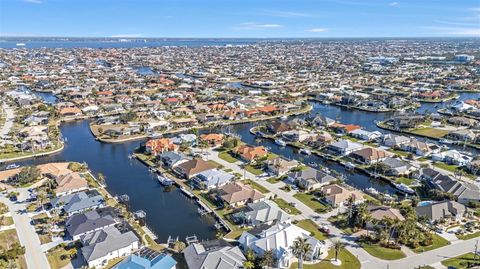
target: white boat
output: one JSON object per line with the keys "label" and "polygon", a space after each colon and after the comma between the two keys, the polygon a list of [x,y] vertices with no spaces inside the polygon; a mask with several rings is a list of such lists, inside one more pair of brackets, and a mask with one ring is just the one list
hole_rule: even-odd
{"label": "white boat", "polygon": [[286,115],[284,115],[279,118],[282,120],[287,120],[288,118],[288,116]]}
{"label": "white boat", "polygon": [[311,151],[307,149],[302,148],[301,150],[300,148],[300,153],[307,155],[311,155]]}
{"label": "white boat", "polygon": [[162,184],[164,186],[169,186],[173,184],[175,182],[172,179],[165,177],[161,175],[158,175],[157,178],[161,185]]}
{"label": "white boat", "polygon": [[283,147],[286,146],[286,142],[281,139],[276,139],[275,142],[276,144]]}
{"label": "white boat", "polygon": [[350,162],[347,162],[345,165],[346,168],[349,169],[355,169],[356,166],[354,166],[356,165]]}
{"label": "white boat", "polygon": [[396,184],[398,183],[394,183],[394,185],[399,191],[409,194],[413,194],[416,192],[413,189],[402,183]]}
{"label": "white boat", "polygon": [[379,193],[375,188],[371,187],[367,188],[366,187],[365,192],[372,195],[378,195]]}
{"label": "white boat", "polygon": [[11,164],[5,167],[7,168],[4,169],[8,170],[15,169],[20,167],[20,165],[15,164]]}
{"label": "white boat", "polygon": [[26,44],[24,43],[16,43],[16,46],[26,46]]}
{"label": "white boat", "polygon": [[438,141],[441,143],[444,144],[453,144],[454,141],[446,139],[442,139]]}

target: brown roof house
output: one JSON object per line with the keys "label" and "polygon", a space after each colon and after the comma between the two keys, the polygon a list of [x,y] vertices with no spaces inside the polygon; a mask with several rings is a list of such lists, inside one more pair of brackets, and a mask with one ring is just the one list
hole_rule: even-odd
{"label": "brown roof house", "polygon": [[351,158],[361,163],[369,165],[372,164],[385,160],[389,155],[386,151],[380,150],[373,148],[368,147],[352,152],[350,155]]}
{"label": "brown roof house", "polygon": [[288,160],[284,158],[280,157],[279,157],[266,161],[267,168],[267,172],[275,176],[282,176],[289,172],[292,168],[296,167],[300,164],[297,161],[293,160]]}
{"label": "brown roof house", "polygon": [[235,183],[230,183],[225,185],[220,188],[220,195],[219,195],[221,199],[232,207],[236,207],[244,205],[248,203],[253,203],[266,200],[266,198],[263,194],[256,190],[251,187],[252,186],[242,184],[242,183],[237,182]]}
{"label": "brown roof house", "polygon": [[190,160],[182,163],[178,165],[174,168],[174,172],[180,176],[189,179],[202,172],[205,171],[216,168],[216,166],[212,164],[201,159],[193,159],[195,160]]}
{"label": "brown roof house", "polygon": [[344,205],[348,201],[350,197],[353,197],[355,203],[360,203],[366,200],[365,199],[360,191],[352,189],[347,189],[346,187],[336,184],[331,184],[333,185],[323,186],[321,189],[325,196],[325,200],[331,205],[336,207]]}
{"label": "brown roof house", "polygon": [[[388,206],[373,206],[368,209],[370,213],[372,220],[375,220],[380,221],[386,217],[388,217],[396,221],[401,221],[405,220],[405,219],[398,209],[392,208]],[[369,221],[366,225],[368,229],[372,229],[376,226],[371,222],[373,221]]]}
{"label": "brown roof house", "polygon": [[57,182],[57,187],[55,188],[55,192],[57,196],[60,196],[69,194],[83,190],[88,189],[88,183],[86,179],[82,177],[79,173],[73,172],[72,173],[61,175],[55,178],[56,184]]}
{"label": "brown roof house", "polygon": [[240,145],[242,146],[238,146],[235,150],[235,153],[239,155],[242,159],[248,162],[250,162],[254,161],[254,160],[262,157],[267,156],[268,153],[265,147],[261,146],[255,147],[247,145]]}

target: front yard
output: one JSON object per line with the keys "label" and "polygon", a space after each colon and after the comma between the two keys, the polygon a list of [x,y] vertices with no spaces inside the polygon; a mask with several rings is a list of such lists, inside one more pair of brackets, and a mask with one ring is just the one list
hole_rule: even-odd
{"label": "front yard", "polygon": [[296,208],[291,205],[281,198],[277,198],[273,200],[277,205],[287,213],[291,215],[298,215],[302,213]]}
{"label": "front yard", "polygon": [[[331,260],[335,258],[335,251],[332,249],[330,249],[326,258],[320,262],[315,264],[303,264],[303,269],[357,269],[361,268],[361,264],[359,260],[352,254],[346,249],[342,249],[339,253],[338,258],[343,263],[339,266],[336,266],[331,263]],[[293,263],[290,267],[290,269],[298,269],[298,263]]]}
{"label": "front yard", "polygon": [[[478,260],[478,254],[477,257],[476,263],[474,263],[474,253],[470,253],[464,254],[456,257],[444,260],[440,263],[445,266],[447,267],[460,268],[473,268],[473,264],[479,265],[480,263]],[[468,266],[471,265],[471,267]]]}
{"label": "front yard", "polygon": [[432,234],[433,242],[431,245],[423,247],[424,246],[420,246],[414,249],[411,249],[416,253],[421,253],[427,251],[433,250],[441,247],[446,246],[450,244],[449,241],[440,236],[436,234]]}
{"label": "front yard", "polygon": [[363,242],[359,244],[365,251],[366,251],[371,255],[380,259],[387,260],[395,260],[400,259],[406,257],[406,256],[401,250],[388,248],[378,245],[380,244],[367,243]]}
{"label": "front yard", "polygon": [[328,234],[324,233],[321,231],[319,229],[318,225],[311,220],[310,219],[306,219],[297,222],[294,224],[301,228],[310,232],[312,236],[319,240],[324,240],[328,239]]}
{"label": "front yard", "polygon": [[73,259],[77,254],[77,249],[73,246],[67,246],[64,244],[62,244],[52,249],[47,252],[47,258],[51,268],[53,269],[57,269],[62,268],[70,263],[71,259]]}
{"label": "front yard", "polygon": [[302,193],[298,193],[294,194],[294,197],[306,205],[311,208],[316,212],[319,213],[323,213],[328,212],[328,206],[318,201],[316,197],[311,193],[308,193],[304,192]]}

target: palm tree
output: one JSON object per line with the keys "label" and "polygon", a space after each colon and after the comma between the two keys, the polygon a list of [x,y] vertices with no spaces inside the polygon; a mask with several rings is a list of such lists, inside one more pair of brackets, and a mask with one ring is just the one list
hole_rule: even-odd
{"label": "palm tree", "polygon": [[105,177],[103,173],[98,173],[97,176],[98,180],[101,185],[104,185],[105,181]]}
{"label": "palm tree", "polygon": [[269,268],[273,267],[276,261],[275,255],[273,251],[274,250],[267,250],[263,255],[261,259],[261,265],[266,267]]}
{"label": "palm tree", "polygon": [[251,261],[247,261],[249,260],[243,262],[243,268],[246,269],[253,269],[254,267],[254,263]]}
{"label": "palm tree", "polygon": [[343,248],[344,248],[344,244],[340,240],[336,240],[333,244],[333,245],[335,252],[335,260],[337,263],[338,259],[338,255]]}
{"label": "palm tree", "polygon": [[290,248],[292,252],[298,259],[298,268],[301,269],[303,268],[303,261],[307,254],[308,253],[312,251],[312,248],[305,238],[298,237],[293,243],[293,244]]}
{"label": "palm tree", "polygon": [[256,256],[255,255],[254,251],[253,250],[249,248],[250,249],[247,249],[246,253],[246,257],[247,261],[251,261],[251,262],[255,261]]}

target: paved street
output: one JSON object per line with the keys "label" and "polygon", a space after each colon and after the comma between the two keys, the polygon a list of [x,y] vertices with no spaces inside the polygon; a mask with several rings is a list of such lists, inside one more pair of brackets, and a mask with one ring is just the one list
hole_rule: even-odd
{"label": "paved street", "polygon": [[2,127],[1,125],[0,133],[0,137],[2,137],[10,132],[10,130],[13,125],[14,114],[14,110],[11,108],[5,103],[2,104],[3,109],[5,112],[5,117],[6,117],[5,122]]}
{"label": "paved street", "polygon": [[[428,265],[437,263],[442,260],[460,255],[474,250],[477,238],[464,241],[461,240],[452,242],[451,245],[427,252],[421,254],[417,254],[409,250],[407,252],[407,257],[396,261],[385,261],[372,256],[357,244],[354,236],[344,235],[340,230],[335,227],[327,220],[332,215],[332,212],[320,215],[315,212],[309,207],[305,205],[293,197],[294,191],[288,192],[279,189],[283,183],[272,184],[266,181],[265,178],[260,178],[246,171],[245,174],[246,178],[253,180],[268,189],[279,197],[290,203],[293,202],[297,204],[296,208],[302,212],[301,215],[295,216],[295,219],[300,219],[309,218],[315,221],[313,216],[321,216],[316,221],[318,225],[328,225],[330,228],[331,240],[340,240],[346,245],[346,249],[358,258],[362,265],[362,268],[373,269],[380,269],[384,268],[395,269],[403,269],[412,268],[424,265]],[[227,162],[218,157],[218,152],[209,149],[207,157],[212,160],[219,163],[225,167],[243,175],[245,171],[236,164]]]}
{"label": "paved street", "polygon": [[[6,204],[9,208],[12,215],[19,239],[21,245],[25,247],[25,257],[28,268],[50,268],[47,258],[44,252],[41,251],[41,244],[38,236],[33,227],[30,223],[31,219],[29,215],[26,213],[26,206],[22,203],[13,203],[7,198],[3,195],[0,196],[0,201]],[[25,189],[16,189],[20,193],[19,197],[19,201],[22,201],[28,197],[28,191]]]}

